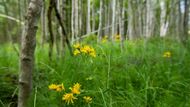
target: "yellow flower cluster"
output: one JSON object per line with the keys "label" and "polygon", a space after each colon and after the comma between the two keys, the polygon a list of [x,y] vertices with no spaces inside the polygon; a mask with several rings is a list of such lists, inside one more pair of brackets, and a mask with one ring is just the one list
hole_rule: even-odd
{"label": "yellow flower cluster", "polygon": [[73,54],[76,56],[80,54],[83,54],[88,55],[94,57],[96,57],[96,54],[95,49],[88,45],[81,46],[78,42],[77,44],[74,44],[73,46],[75,50],[74,50]]}
{"label": "yellow flower cluster", "polygon": [[118,34],[116,36],[115,34],[115,39],[116,41],[120,41],[121,36]]}
{"label": "yellow flower cluster", "polygon": [[63,100],[68,104],[72,103],[73,104],[74,103],[73,99],[74,100],[78,98],[74,97],[73,93],[65,93],[67,94],[63,95],[62,100]]}
{"label": "yellow flower cluster", "polygon": [[105,35],[102,39],[102,43],[103,43],[107,42],[108,38],[107,34],[106,37]]}
{"label": "yellow flower cluster", "polygon": [[76,83],[76,85],[75,83],[73,87],[70,87],[70,91],[71,90],[73,94],[80,94],[80,89],[81,85],[78,83]]}
{"label": "yellow flower cluster", "polygon": [[91,103],[92,102],[92,98],[89,96],[84,96],[83,98],[86,103]]}
{"label": "yellow flower cluster", "polygon": [[172,57],[171,56],[171,52],[167,51],[168,52],[164,52],[163,57],[168,58]]}
{"label": "yellow flower cluster", "polygon": [[[113,39],[117,41],[120,41],[121,37],[118,33],[117,35],[115,35]],[[107,42],[108,38],[108,36],[104,36],[102,39],[102,43],[103,43]]]}
{"label": "yellow flower cluster", "polygon": [[[75,99],[76,101],[78,98],[74,95],[78,95],[82,92],[80,91],[81,89],[81,85],[78,83],[74,84],[72,87],[68,88],[72,91],[68,93],[65,92],[65,93],[62,98],[62,100],[66,102],[68,104],[73,104]],[[52,84],[47,87],[51,90],[55,90],[59,92],[61,91],[65,91],[64,85],[62,84],[58,85],[54,84]],[[92,98],[88,96],[84,96],[83,98],[85,102],[89,104],[90,103],[92,102]]]}
{"label": "yellow flower cluster", "polygon": [[64,85],[62,84],[57,84],[59,85],[54,84],[50,84],[52,85],[49,85],[48,89],[49,87],[49,90],[54,90],[60,92],[63,90],[65,90]]}

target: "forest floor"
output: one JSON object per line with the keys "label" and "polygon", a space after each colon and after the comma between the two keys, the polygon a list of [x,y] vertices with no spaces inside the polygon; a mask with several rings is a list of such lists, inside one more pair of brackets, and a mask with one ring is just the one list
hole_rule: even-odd
{"label": "forest floor", "polygon": [[[33,92],[30,101],[30,107],[190,107],[190,53],[179,43],[170,39],[163,39],[157,38],[145,42],[144,40],[128,41],[125,42],[125,50],[121,52],[119,42],[111,43],[104,41],[104,43],[96,44],[87,41],[81,44],[90,46],[91,50],[95,53],[87,53],[83,50],[84,53],[80,52],[81,50],[75,52],[76,56],[71,56],[68,51],[64,58],[58,57],[55,51],[51,62],[48,57],[48,46],[46,43],[43,48],[38,45],[36,49],[35,70],[33,73]],[[5,44],[0,46],[0,107],[7,107],[7,105],[14,105],[17,100],[17,95],[18,89],[17,85],[19,69],[19,57],[10,44]],[[73,93],[69,100],[65,95],[72,92]],[[78,84],[78,90],[73,90]],[[77,45],[74,47],[80,49]],[[72,105],[72,99],[74,103]]]}

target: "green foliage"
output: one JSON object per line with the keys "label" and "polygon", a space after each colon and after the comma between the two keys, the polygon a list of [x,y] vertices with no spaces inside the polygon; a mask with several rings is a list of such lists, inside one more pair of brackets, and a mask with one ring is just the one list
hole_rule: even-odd
{"label": "green foliage", "polygon": [[15,104],[16,106],[17,100],[17,92],[16,94],[17,89],[17,85],[18,75],[17,76],[18,70],[18,57],[12,46],[9,44],[5,45],[2,45],[0,51],[0,87],[1,85],[0,92],[0,102],[1,100],[0,106],[8,104],[9,106],[14,107]]}
{"label": "green foliage", "polygon": [[[78,82],[81,84],[81,93],[92,97],[92,103],[89,103],[91,107],[163,107],[186,107],[190,106],[190,92],[189,94],[190,86],[190,60],[189,62],[190,56],[187,50],[179,43],[169,39],[152,39],[148,41],[139,40],[133,41],[125,41],[125,51],[121,52],[120,49],[119,42],[111,43],[108,42],[95,45],[92,44],[96,51],[96,58],[91,58],[83,56],[70,56],[68,52],[63,59],[55,56],[51,63],[48,59],[48,49],[45,44],[44,48],[37,47],[36,52],[36,58],[35,71],[33,77],[34,81],[33,82],[34,89],[32,95],[30,105],[37,107],[59,107],[64,104],[67,107],[89,107],[82,102],[76,99],[73,105],[68,105],[61,99],[62,93],[53,92],[48,89],[48,86],[53,83],[63,83],[65,87],[69,87]],[[1,46],[1,56],[0,60],[1,74],[8,73],[10,74],[17,73],[18,69],[18,57],[12,52],[7,52],[6,50],[10,45],[5,46]],[[15,85],[11,85],[5,78],[1,78],[0,84],[6,83],[9,88],[16,87]],[[163,57],[163,54],[168,51],[172,53],[170,57]],[[12,94],[14,90],[10,90],[3,86],[4,91],[8,91]],[[8,97],[10,94],[5,94],[0,88],[0,96],[3,94]],[[5,66],[13,71],[2,69]],[[5,100],[0,97],[3,102],[6,103]],[[90,38],[90,40],[94,38]]]}

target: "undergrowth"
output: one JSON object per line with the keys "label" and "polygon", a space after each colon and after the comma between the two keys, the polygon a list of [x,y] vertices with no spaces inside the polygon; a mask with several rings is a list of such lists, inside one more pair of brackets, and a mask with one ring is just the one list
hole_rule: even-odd
{"label": "undergrowth", "polygon": [[[64,58],[57,56],[56,51],[51,62],[48,57],[48,48],[46,44],[42,47],[38,45],[36,49],[35,70],[33,73],[33,90],[30,103],[30,107],[90,107],[162,107],[189,107],[190,105],[190,63],[190,54],[181,44],[173,40],[167,39],[154,39],[147,41],[142,40],[130,41],[125,41],[125,50],[121,52],[119,42],[110,43],[108,42],[97,44],[88,44],[96,50],[96,58],[83,55],[73,56],[66,52]],[[17,88],[19,68],[19,58],[12,48],[10,44],[0,46],[0,105],[6,107],[6,105],[12,105],[16,103],[17,93],[18,92]],[[70,87],[75,83],[81,83],[81,95],[91,96],[92,100],[91,104],[85,104],[81,99],[74,100],[74,104],[67,104],[62,99],[62,94],[58,92],[53,92],[47,88],[52,83],[59,84],[63,83],[65,87]],[[171,57],[163,57],[164,52],[171,52]]]}

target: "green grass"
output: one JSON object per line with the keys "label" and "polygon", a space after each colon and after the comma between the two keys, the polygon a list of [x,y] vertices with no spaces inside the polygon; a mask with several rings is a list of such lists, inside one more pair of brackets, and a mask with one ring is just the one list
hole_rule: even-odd
{"label": "green grass", "polygon": [[[146,42],[142,40],[130,41],[125,41],[125,50],[121,53],[119,43],[90,44],[97,50],[97,58],[92,58],[85,56],[71,56],[67,52],[64,58],[57,57],[55,51],[52,62],[48,60],[48,48],[45,44],[44,48],[37,47],[36,50],[35,70],[33,74],[33,87],[34,87],[30,103],[30,107],[89,107],[82,100],[82,96],[87,95],[91,96],[93,100],[90,107],[188,107],[190,106],[190,55],[188,51],[179,43],[173,40],[167,39],[153,39]],[[9,97],[14,94],[15,88],[18,84],[15,84],[15,76],[17,77],[19,69],[18,57],[10,45],[2,45],[0,48],[0,85],[4,88],[0,88],[0,99],[3,104],[10,104],[10,101]],[[82,85],[82,91],[73,105],[67,105],[61,100],[63,93],[59,93],[48,90],[48,85],[52,83],[64,83],[68,93],[70,87],[77,82]],[[171,51],[171,58],[164,58],[162,54],[166,51]],[[92,78],[89,80],[86,78]]]}

